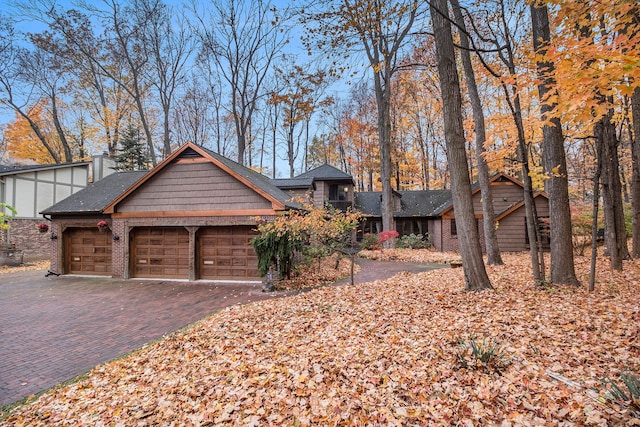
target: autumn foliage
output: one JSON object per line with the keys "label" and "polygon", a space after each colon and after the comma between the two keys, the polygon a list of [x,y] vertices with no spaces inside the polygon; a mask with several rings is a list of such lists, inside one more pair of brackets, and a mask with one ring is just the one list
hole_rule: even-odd
{"label": "autumn foliage", "polygon": [[279,274],[280,278],[290,278],[292,270],[295,266],[295,256],[299,255],[298,264],[307,263],[327,256],[351,244],[353,235],[361,217],[359,213],[351,210],[343,211],[338,210],[329,205],[322,207],[314,206],[301,199],[301,209],[290,210],[272,220],[266,221],[262,220],[257,229],[260,234],[251,241],[258,257],[258,263],[259,273],[264,276],[271,269]]}
{"label": "autumn foliage", "polygon": [[[495,290],[476,293],[463,291],[463,269],[443,269],[421,274],[400,274],[387,280],[353,286],[319,288],[296,296],[231,307],[126,357],[95,368],[87,377],[65,387],[45,393],[37,401],[14,409],[0,425],[146,425],[174,423],[184,425],[374,425],[523,425],[632,425],[638,421],[624,406],[610,405],[602,378],[609,378],[621,386],[620,372],[640,366],[640,314],[637,303],[640,263],[628,262],[624,272],[600,271],[596,291],[561,287],[532,288],[526,254],[505,254],[505,265],[487,267]],[[509,363],[498,371],[460,366],[461,343],[473,337],[477,344],[499,342],[497,354]],[[588,272],[588,259],[576,258],[580,281]]]}

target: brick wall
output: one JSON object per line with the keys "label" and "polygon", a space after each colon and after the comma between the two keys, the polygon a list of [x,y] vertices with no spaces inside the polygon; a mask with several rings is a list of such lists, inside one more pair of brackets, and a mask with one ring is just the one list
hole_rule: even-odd
{"label": "brick wall", "polygon": [[[3,246],[7,244],[12,245],[23,251],[25,261],[43,259],[49,258],[52,248],[51,233],[51,223],[43,219],[12,219],[10,230],[3,230],[0,234],[0,241]],[[49,225],[49,232],[43,233],[39,231],[37,225],[40,223],[45,223]]]}
{"label": "brick wall", "polygon": [[128,277],[127,267],[125,263],[128,258],[124,252],[129,249],[126,243],[128,240],[128,234],[126,231],[125,220],[121,219],[113,219],[111,222],[111,228],[114,239],[112,243],[112,275],[116,278],[123,278]]}
{"label": "brick wall", "polygon": [[[459,251],[459,244],[457,236],[452,236],[451,229],[451,219],[444,219],[442,225],[442,251]],[[458,232],[461,230],[457,230]]]}
{"label": "brick wall", "polygon": [[62,234],[59,225],[56,221],[52,221],[50,227],[49,231],[51,236],[56,236],[57,239],[51,240],[50,253],[50,272],[60,273],[63,261],[59,258],[62,256]]}

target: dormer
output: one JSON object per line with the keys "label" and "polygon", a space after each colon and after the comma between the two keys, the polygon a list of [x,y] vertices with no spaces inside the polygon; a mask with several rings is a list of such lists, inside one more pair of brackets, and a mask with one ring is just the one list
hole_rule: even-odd
{"label": "dormer", "polygon": [[328,164],[325,164],[295,177],[296,180],[313,179],[314,189],[312,195],[313,202],[315,206],[324,206],[327,202],[338,209],[343,210],[353,206],[355,185],[352,176]]}

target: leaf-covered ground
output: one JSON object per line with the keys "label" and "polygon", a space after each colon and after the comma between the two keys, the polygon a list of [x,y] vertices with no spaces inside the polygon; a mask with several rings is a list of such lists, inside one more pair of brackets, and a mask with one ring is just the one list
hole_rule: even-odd
{"label": "leaf-covered ground", "polygon": [[[2,425],[236,425],[240,426],[274,425],[469,425],[627,425],[639,421],[621,409],[604,406],[591,388],[602,390],[601,377],[616,378],[620,371],[640,369],[639,304],[640,263],[626,261],[624,273],[612,273],[601,263],[596,292],[590,294],[584,289],[532,288],[525,255],[505,255],[506,266],[488,268],[496,290],[472,294],[463,290],[463,269],[443,269],[415,275],[399,274],[392,279],[354,286],[325,287],[291,297],[229,308],[132,355],[94,369],[86,379],[44,395],[35,402],[15,409]],[[457,363],[458,341],[473,336],[499,340],[512,363],[501,373],[460,368]],[[587,259],[578,259],[580,279],[586,281]]]}
{"label": "leaf-covered ground", "polygon": [[50,260],[38,260],[36,261],[27,262],[22,265],[18,266],[10,266],[4,265],[0,266],[0,274],[28,271],[46,269],[48,269],[50,265]]}
{"label": "leaf-covered ground", "polygon": [[[335,254],[321,260],[314,260],[307,265],[300,266],[295,272],[290,279],[285,279],[278,281],[275,285],[276,290],[297,290],[310,288],[332,283],[350,275],[351,271],[351,260],[347,257],[339,257]],[[354,273],[359,272],[359,266],[354,265]]]}

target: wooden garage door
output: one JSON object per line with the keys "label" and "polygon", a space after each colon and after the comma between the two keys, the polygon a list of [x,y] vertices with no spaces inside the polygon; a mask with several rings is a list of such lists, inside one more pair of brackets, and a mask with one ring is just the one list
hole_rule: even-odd
{"label": "wooden garage door", "polygon": [[203,228],[198,231],[197,250],[197,262],[199,278],[213,280],[255,280],[259,278],[257,263],[257,257],[250,242],[251,238],[256,235],[251,226],[236,226],[232,227],[213,227]]}
{"label": "wooden garage door", "polygon": [[65,247],[65,272],[69,274],[112,275],[112,235],[111,231],[100,231],[95,227],[89,228],[70,228],[64,231]]}
{"label": "wooden garage door", "polygon": [[132,277],[157,278],[172,278],[189,279],[189,235],[187,230],[182,227],[145,227],[133,229],[131,233],[131,244],[130,248],[131,258],[131,268],[130,273]]}

